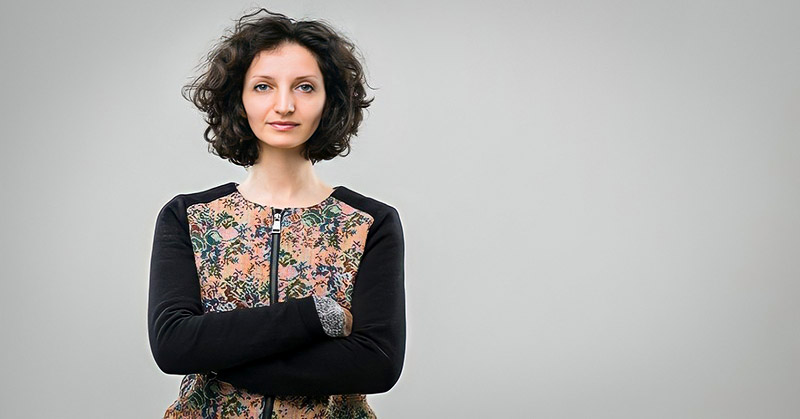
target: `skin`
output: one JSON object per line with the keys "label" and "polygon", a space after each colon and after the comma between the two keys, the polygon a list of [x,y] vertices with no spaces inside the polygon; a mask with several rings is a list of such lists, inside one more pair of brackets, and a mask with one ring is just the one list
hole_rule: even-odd
{"label": "skin", "polygon": [[[303,145],[319,127],[326,98],[323,76],[314,56],[307,48],[294,43],[286,43],[271,51],[262,51],[255,56],[245,75],[242,93],[242,100],[250,127],[259,141],[259,157],[255,164],[249,168],[247,178],[237,187],[242,196],[253,202],[280,208],[312,206],[327,198],[334,189],[317,177],[312,164],[301,155]],[[289,131],[278,131],[268,123],[279,120],[296,122],[300,124]],[[345,308],[345,336],[352,332],[352,314]]]}

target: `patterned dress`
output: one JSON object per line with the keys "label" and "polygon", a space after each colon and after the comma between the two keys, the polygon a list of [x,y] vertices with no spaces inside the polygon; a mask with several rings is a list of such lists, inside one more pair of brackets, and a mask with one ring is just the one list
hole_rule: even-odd
{"label": "patterned dress", "polygon": [[[265,410],[274,418],[375,418],[365,394],[386,392],[396,383],[402,369],[405,347],[405,316],[403,260],[403,234],[398,212],[391,206],[338,185],[324,201],[308,207],[276,209],[247,200],[238,190],[238,184],[231,182],[200,192],[177,195],[162,208],[157,218],[151,262],[148,319],[151,349],[158,366],[166,373],[183,375],[177,399],[166,410],[164,418],[261,418]],[[328,296],[353,314],[353,328],[350,336],[333,338],[324,333],[312,296]],[[278,290],[271,305],[271,289]]]}

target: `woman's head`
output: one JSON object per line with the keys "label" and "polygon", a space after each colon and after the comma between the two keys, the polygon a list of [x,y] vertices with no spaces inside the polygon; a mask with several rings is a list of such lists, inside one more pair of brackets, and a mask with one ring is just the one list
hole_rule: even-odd
{"label": "woman's head", "polygon": [[[362,112],[374,99],[366,99],[364,74],[353,44],[322,21],[296,21],[281,14],[260,9],[240,18],[235,27],[207,56],[205,71],[183,89],[184,97],[204,112],[208,126],[204,135],[210,151],[239,165],[250,166],[256,162],[260,151],[271,147],[292,148],[297,147],[304,157],[313,163],[349,153],[351,137],[356,134],[363,117]],[[301,124],[285,132],[268,124],[277,120],[293,121]],[[258,16],[264,10],[268,15]]]}

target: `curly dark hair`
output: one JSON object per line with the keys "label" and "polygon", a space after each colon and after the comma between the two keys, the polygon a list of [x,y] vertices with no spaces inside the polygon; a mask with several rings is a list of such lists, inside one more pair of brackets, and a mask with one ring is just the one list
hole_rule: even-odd
{"label": "curly dark hair", "polygon": [[[239,18],[234,28],[227,31],[203,61],[204,71],[191,82],[182,88],[182,95],[204,113],[204,120],[209,124],[204,133],[210,152],[241,166],[252,166],[258,158],[258,140],[249,125],[241,96],[244,82],[244,76],[255,56],[261,52],[275,49],[287,42],[296,43],[308,49],[315,58],[323,76],[326,98],[319,126],[306,142],[302,155],[313,163],[322,160],[330,160],[337,156],[347,156],[350,151],[350,138],[356,134],[363,117],[362,110],[370,106],[375,97],[367,100],[364,85],[369,87],[357,55],[361,56],[353,42],[337,32],[323,20],[297,20],[260,8]],[[266,16],[257,16],[262,12],[267,12]]]}

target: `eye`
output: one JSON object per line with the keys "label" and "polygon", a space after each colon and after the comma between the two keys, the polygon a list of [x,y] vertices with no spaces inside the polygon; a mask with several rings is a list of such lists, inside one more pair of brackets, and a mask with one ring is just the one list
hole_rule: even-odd
{"label": "eye", "polygon": [[310,92],[314,90],[314,89],[313,85],[306,83],[299,86],[297,87],[308,87],[308,89],[306,90],[302,90],[305,92]]}
{"label": "eye", "polygon": [[268,87],[267,85],[263,83],[260,83],[254,86],[254,90],[259,91],[265,91],[261,89],[259,89],[259,86],[263,86]]}

